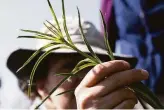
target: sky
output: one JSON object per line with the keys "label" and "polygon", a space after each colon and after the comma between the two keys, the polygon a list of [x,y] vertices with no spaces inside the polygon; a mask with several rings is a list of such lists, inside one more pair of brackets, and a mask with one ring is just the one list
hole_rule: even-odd
{"label": "sky", "polygon": [[[20,35],[24,35],[26,33],[21,32],[20,29],[25,29],[40,30],[43,26],[43,22],[46,20],[51,20],[52,18],[48,5],[46,0],[0,0],[0,39],[0,51],[1,49],[0,56],[0,78],[2,81],[2,86],[0,89],[0,108],[25,108],[28,106],[29,102],[27,101],[25,102],[21,100],[26,100],[26,98],[20,90],[17,84],[17,80],[15,76],[6,68],[6,61],[10,53],[15,50],[23,46],[24,47],[30,48],[34,46],[35,46],[35,40],[23,39],[18,39],[16,38]],[[67,16],[77,16],[77,12],[76,7],[77,5],[79,8],[81,13],[81,17],[92,22],[99,30],[100,28],[100,18],[99,14],[100,4],[100,0],[65,0],[66,12]],[[61,17],[61,0],[50,0],[58,17]]]}

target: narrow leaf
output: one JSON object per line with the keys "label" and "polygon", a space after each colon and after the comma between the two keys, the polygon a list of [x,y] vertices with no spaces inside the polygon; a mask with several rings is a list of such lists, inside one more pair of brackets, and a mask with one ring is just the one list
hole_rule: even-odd
{"label": "narrow leaf", "polygon": [[74,74],[70,73],[57,73],[54,75],[59,76],[76,76]]}
{"label": "narrow leaf", "polygon": [[73,92],[76,90],[74,89],[70,89],[70,90],[62,92],[56,95],[57,96],[68,93]]}
{"label": "narrow leaf", "polygon": [[88,49],[92,55],[96,60],[97,63],[101,63],[101,61],[94,52],[91,47],[87,40],[83,31],[82,25],[81,24],[81,20],[80,13],[78,7],[77,8],[78,12],[79,24],[81,34],[82,38],[86,45]]}
{"label": "narrow leaf", "polygon": [[30,77],[30,85],[28,91],[28,95],[30,96],[31,91],[31,87],[33,80],[34,75],[37,68],[41,61],[53,51],[58,49],[65,48],[69,48],[65,46],[61,46],[59,47],[55,47],[49,50],[44,53],[42,53],[44,54],[40,56],[33,67]]}
{"label": "narrow leaf", "polygon": [[76,73],[87,67],[98,65],[96,63],[87,58],[86,59],[79,61],[74,68],[71,73],[60,73],[54,74],[58,76],[58,75],[61,76],[59,75],[66,76],[72,76],[70,77],[74,76],[78,76],[78,75],[74,73]]}
{"label": "narrow leaf", "polygon": [[19,36],[16,38],[30,38],[39,39],[52,40],[54,39],[50,38],[49,38],[41,36],[37,35],[39,36]]}
{"label": "narrow leaf", "polygon": [[56,30],[60,37],[61,36],[62,37],[63,36],[61,32],[56,28],[56,25],[54,25],[50,22],[47,20],[46,20],[48,24],[50,24],[55,30],[55,32]]}
{"label": "narrow leaf", "polygon": [[100,12],[101,16],[104,29],[104,35],[105,45],[107,49],[108,54],[111,60],[114,60],[115,59],[113,55],[113,53],[110,47],[109,43],[108,34],[105,21],[104,17],[101,11]]}
{"label": "narrow leaf", "polygon": [[16,71],[18,72],[22,69],[34,59],[39,53],[45,49],[50,47],[55,45],[52,43],[50,43],[42,47],[33,53],[29,59],[28,57],[28,60]]}
{"label": "narrow leaf", "polygon": [[164,109],[164,106],[162,104],[153,92],[151,92],[149,88],[145,86],[142,82],[137,82],[139,83],[135,83],[129,86],[136,92],[136,93],[138,97],[140,97],[149,104],[156,109]]}
{"label": "narrow leaf", "polygon": [[85,59],[80,61],[79,61],[77,65],[74,67],[73,71],[80,67],[81,66],[88,63],[92,63],[96,65],[97,64],[88,58]]}
{"label": "narrow leaf", "polygon": [[45,23],[43,23],[51,33],[53,33],[56,37],[60,38],[60,35],[54,30]]}
{"label": "narrow leaf", "polygon": [[96,65],[95,63],[88,63],[84,64],[80,66],[79,66],[74,69],[72,69],[74,70],[70,73],[75,74],[84,69],[88,67],[92,67]]}
{"label": "narrow leaf", "polygon": [[65,11],[64,0],[62,0],[62,10],[63,16],[62,14],[63,20],[63,24],[64,30],[66,34],[67,39],[69,42],[70,43],[73,45],[74,45],[69,34],[66,23],[66,18]]}
{"label": "narrow leaf", "polygon": [[[63,44],[63,40],[57,37],[53,37],[55,38],[47,38],[47,40],[50,40],[55,43],[53,43],[54,45],[59,44]],[[44,37],[44,35],[37,35],[40,37]]]}
{"label": "narrow leaf", "polygon": [[47,39],[45,37],[35,36],[19,36],[16,38],[33,38],[44,39],[44,38]]}
{"label": "narrow leaf", "polygon": [[137,96],[137,98],[140,103],[144,109],[148,109],[148,107],[147,107],[145,102],[141,97]]}
{"label": "narrow leaf", "polygon": [[43,35],[49,37],[54,37],[50,34],[43,33],[38,31],[28,30],[21,29],[21,31],[32,33],[37,34]]}
{"label": "narrow leaf", "polygon": [[53,8],[49,0],[47,0],[49,7],[53,16],[54,20],[56,23],[59,31],[61,32],[61,29],[57,18]]}

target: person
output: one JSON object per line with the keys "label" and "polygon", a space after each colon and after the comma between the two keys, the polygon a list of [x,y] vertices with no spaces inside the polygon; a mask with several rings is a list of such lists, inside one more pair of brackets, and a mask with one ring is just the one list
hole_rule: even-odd
{"label": "person", "polygon": [[[133,90],[129,89],[127,86],[130,84],[144,80],[148,79],[148,72],[142,69],[131,69],[136,65],[136,60],[134,57],[123,55],[124,56],[113,54],[117,60],[110,61],[105,49],[104,42],[100,33],[91,22],[82,20],[82,24],[86,38],[89,43],[94,51],[97,55],[103,62],[103,63],[97,65],[92,68],[87,68],[79,72],[76,77],[72,77],[61,85],[45,102],[41,108],[54,109],[107,109],[111,108],[118,109],[125,108],[123,109],[132,108],[137,104],[137,98]],[[84,59],[84,57],[75,51],[68,49],[58,49],[60,50],[53,51],[39,66],[34,77],[31,96],[33,101],[32,107],[35,107],[38,103],[35,98],[43,100],[50,92],[65,76],[57,75],[59,73],[70,73],[71,71],[80,60]],[[20,86],[25,93],[27,93],[28,84],[31,70],[37,59],[45,51],[43,51],[34,59],[22,70],[18,73],[15,71],[31,56],[33,52],[37,50],[36,48],[23,48],[16,50],[10,54],[7,63],[7,67],[19,78]],[[89,54],[89,52],[86,47],[81,37],[78,24],[78,18],[73,18],[71,19],[67,19],[68,31],[74,44],[82,51]],[[39,46],[40,47],[49,42],[48,40],[38,40]],[[58,94],[69,90],[75,90],[75,91],[56,96]],[[51,34],[48,29],[43,32]],[[59,20],[59,24],[62,26],[63,22]]]}
{"label": "person", "polygon": [[102,10],[104,15],[106,15],[105,18],[107,24],[109,37],[109,41],[111,42],[113,50],[117,53],[124,54],[128,54],[134,56],[138,59],[138,64],[137,62],[136,68],[141,68],[145,69],[150,73],[150,77],[145,81],[143,81],[154,93],[158,95],[161,100],[164,100],[164,89],[162,85],[163,85],[164,81],[164,62],[164,51],[163,44],[164,38],[163,40],[164,32],[164,24],[163,20],[164,18],[164,14],[163,10],[164,8],[164,4],[163,0],[159,0],[155,1],[151,0],[102,0]]}

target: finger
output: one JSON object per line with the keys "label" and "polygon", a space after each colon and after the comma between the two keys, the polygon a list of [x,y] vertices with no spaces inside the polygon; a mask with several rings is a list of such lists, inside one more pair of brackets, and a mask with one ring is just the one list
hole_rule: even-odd
{"label": "finger", "polygon": [[123,101],[123,102],[114,108],[115,109],[133,109],[136,103],[136,100],[132,99],[130,99]]}
{"label": "finger", "polygon": [[91,87],[92,86],[96,84],[102,80],[105,78],[103,77],[107,77],[117,72],[119,72],[125,70],[130,69],[130,67],[129,63],[126,62],[121,60],[115,60],[113,61],[105,62],[101,64],[96,65],[93,69],[89,71],[87,75],[86,75],[82,81],[79,86]]}
{"label": "finger", "polygon": [[135,103],[137,103],[137,98],[134,92],[128,89],[122,88],[121,88],[117,90],[111,93],[110,93],[107,95],[99,99],[98,105],[96,105],[102,108],[100,109],[113,108],[115,107],[124,101],[127,100],[131,99],[135,100]]}
{"label": "finger", "polygon": [[118,88],[129,85],[130,84],[136,82],[140,82],[138,81],[144,80],[148,78],[148,72],[144,70],[136,69],[131,69],[133,70],[128,70],[116,73],[102,81],[98,84],[91,88],[89,89],[93,89],[95,95],[102,96],[107,94]]}

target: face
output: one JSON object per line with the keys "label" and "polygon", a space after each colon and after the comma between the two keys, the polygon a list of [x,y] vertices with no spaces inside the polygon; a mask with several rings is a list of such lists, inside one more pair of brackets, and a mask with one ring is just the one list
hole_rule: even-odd
{"label": "face", "polygon": [[[71,109],[75,109],[76,107],[76,102],[75,97],[73,92],[67,93],[57,96],[56,95],[65,91],[72,90],[70,89],[75,89],[78,85],[82,79],[84,75],[89,71],[87,70],[85,70],[83,71],[77,74],[81,74],[79,75],[69,79],[60,86],[51,96],[45,103],[46,107],[49,108],[63,109],[66,108]],[[42,84],[45,86],[42,89],[38,88],[38,92],[43,99],[47,96],[50,91],[59,84],[59,82],[66,76],[59,76],[55,74],[62,73],[68,73],[72,70],[79,60],[79,58],[74,57],[72,60],[69,56],[68,58],[66,57],[64,58],[56,60],[55,61],[52,59],[49,64],[50,65],[49,67],[48,76],[46,80],[45,79],[44,84],[43,83],[39,83]]]}

